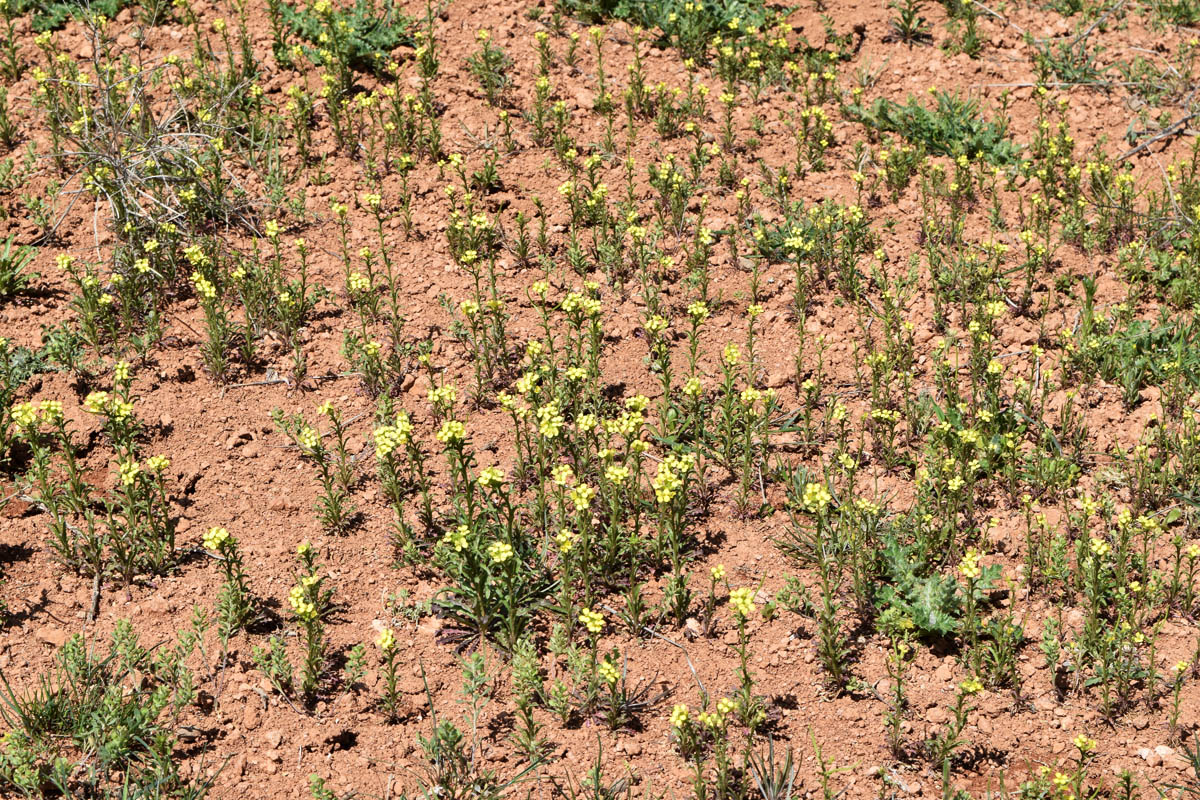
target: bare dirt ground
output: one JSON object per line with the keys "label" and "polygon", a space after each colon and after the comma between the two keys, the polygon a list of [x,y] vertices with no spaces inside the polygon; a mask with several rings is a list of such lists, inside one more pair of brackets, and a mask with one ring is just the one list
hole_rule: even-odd
{"label": "bare dirt ground", "polygon": [[[171,722],[174,755],[185,777],[214,776],[211,797],[300,797],[315,773],[339,796],[393,797],[419,791],[429,766],[419,741],[438,717],[452,719],[470,735],[475,768],[522,779],[509,793],[555,794],[598,762],[609,779],[625,778],[634,794],[682,796],[693,792],[694,766],[681,753],[670,710],[738,693],[738,631],[723,587],[711,632],[651,614],[640,632],[618,622],[626,597],[616,589],[595,600],[606,619],[599,652],[619,649],[628,678],[646,683],[656,701],[616,731],[588,713],[564,723],[539,703],[546,755],[533,767],[512,740],[517,709],[505,650],[486,642],[486,700],[474,725],[464,721],[460,652],[432,602],[448,580],[434,561],[397,552],[392,508],[376,473],[373,437],[378,401],[342,352],[343,333],[360,325],[346,291],[342,254],[381,246],[366,194],[377,190],[391,218],[382,223],[410,346],[427,346],[432,372],[410,355],[387,390],[427,450],[438,506],[448,503],[455,484],[434,437],[442,421],[428,402],[432,383],[455,385],[478,464],[514,471],[513,423],[503,407],[469,400],[474,356],[453,331],[476,284],[449,242],[455,153],[476,170],[506,122],[467,67],[481,29],[512,58],[505,107],[512,144],[501,149],[496,187],[475,201],[512,239],[520,212],[536,220],[535,197],[545,206],[551,272],[502,248],[495,259],[496,293],[505,299],[514,364],[543,329],[528,286],[547,276],[556,299],[594,279],[604,308],[600,380],[618,401],[644,392],[655,409],[662,387],[647,365],[646,298],[636,279],[617,289],[599,271],[577,276],[566,263],[572,211],[559,187],[572,176],[550,146],[535,143],[526,114],[535,102],[536,31],[549,31],[550,77],[581,153],[598,151],[605,134],[588,23],[568,18],[552,31],[549,8],[522,2],[452,1],[433,20],[440,67],[435,86],[444,158],[418,157],[410,173],[412,232],[406,234],[397,211],[402,179],[393,171],[373,185],[361,155],[337,146],[319,99],[311,131],[312,160],[286,189],[303,214],[261,207],[261,219],[280,219],[289,271],[297,266],[290,240],[305,239],[310,282],[329,288],[297,335],[308,375],[295,381],[290,347],[266,340],[257,363],[215,381],[201,354],[206,315],[189,282],[162,303],[161,335],[141,358],[102,346],[92,372],[41,371],[17,390],[17,401],[61,401],[86,476],[100,492],[120,490],[120,477],[99,416],[83,408],[90,391],[112,389],[112,363],[129,360],[142,457],[162,453],[179,558],[166,574],[100,581],[99,615],[90,620],[94,581],[57,560],[21,458],[9,470],[0,530],[6,620],[0,640],[0,669],[17,695],[32,687],[75,633],[100,646],[127,619],[146,647],[172,644],[199,607],[212,614],[223,573],[201,536],[219,526],[237,538],[260,619],[221,648],[215,627],[189,662],[199,694]],[[971,669],[957,638],[917,638],[908,659],[900,756],[888,746],[890,637],[854,615],[849,585],[840,591],[850,685],[831,689],[816,617],[780,608],[768,618],[758,611],[794,578],[821,604],[817,571],[785,556],[776,545],[797,524],[776,465],[817,469],[836,457],[832,438],[812,445],[783,430],[771,435],[753,512],[739,509],[737,482],[710,466],[705,510],[690,523],[694,617],[700,617],[712,567],[723,564],[731,587],[754,587],[758,606],[747,622],[749,665],[770,726],[753,741],[793,747],[801,758],[793,796],[934,796],[943,793],[943,772],[922,744],[946,729]],[[972,693],[960,750],[948,762],[948,785],[978,797],[1072,767],[1081,733],[1096,740],[1086,768],[1086,792],[1118,793],[1121,771],[1132,773],[1140,797],[1193,778],[1182,747],[1200,722],[1200,686],[1190,675],[1198,638],[1192,611],[1167,604],[1147,621],[1157,678],[1140,671],[1136,700],[1108,716],[1088,664],[1066,679],[1043,656],[1045,622],[1056,620],[1064,650],[1089,618],[1085,594],[1031,589],[1026,571],[1029,515],[1019,496],[981,492],[977,547],[1012,583],[989,600],[986,616],[1013,610],[1025,636],[1015,652],[1017,683]],[[1096,308],[1133,301],[1139,319],[1155,319],[1166,302],[1132,290],[1115,248],[1061,245],[1037,280],[1033,311],[1002,314],[991,349],[1002,356],[1006,385],[1039,369],[1056,383],[1044,415],[1054,426],[1067,403],[1079,416],[1087,457],[1077,481],[1059,496],[1032,497],[1033,510],[1067,531],[1080,499],[1108,492],[1119,508],[1133,503],[1122,460],[1168,414],[1155,385],[1129,405],[1114,382],[1067,372],[1060,330],[1079,325],[1078,277],[1094,277]],[[868,76],[864,99],[927,100],[934,88],[969,95],[1008,118],[1010,140],[1024,146],[1038,135],[1040,92],[1033,54],[1038,41],[1070,41],[1089,24],[1034,3],[978,12],[979,55],[948,53],[945,9],[925,7],[934,42],[909,44],[893,35],[894,10],[874,2],[830,2],[822,12],[800,4],[787,20],[814,47],[827,43],[823,15],[856,43],[836,68],[839,98]],[[715,391],[725,344],[746,345],[747,305],[756,293],[755,380],[785,411],[804,406],[808,378],[819,380],[820,410],[843,403],[857,431],[874,408],[865,386],[861,312],[830,284],[814,284],[802,319],[794,306],[795,265],[753,255],[750,236],[736,258],[721,240],[709,261],[713,312],[699,336],[699,371]],[[43,159],[52,145],[35,98],[38,77],[31,69],[6,85],[18,139],[4,155],[20,162],[27,146],[43,157],[1,201],[0,237],[36,246],[33,285],[0,305],[0,331],[14,346],[41,347],[43,326],[77,320],[76,289],[55,261],[63,252],[107,275],[120,240],[105,205]],[[894,279],[916,271],[915,289],[896,312],[912,334],[912,392],[938,396],[937,353],[948,332],[967,330],[956,310],[939,326],[924,251],[923,220],[941,227],[946,209],[924,206],[919,177],[897,194],[863,192],[853,176],[874,171],[855,148],[880,139],[832,98],[822,104],[832,124],[824,169],[793,178],[789,199],[864,204],[882,259],[860,257]],[[1087,35],[1110,86],[1050,80],[1080,164],[1099,152],[1114,160],[1132,147],[1127,132],[1190,109],[1176,99],[1152,107],[1120,84],[1115,65],[1141,55],[1166,63],[1197,30],[1161,26],[1145,8],[1123,7]],[[753,93],[743,86],[732,115],[738,148],[728,156],[748,200],[706,168],[704,225],[717,232],[750,225],[746,210],[779,220],[758,166],[793,162],[797,141],[780,113],[807,107],[795,86],[773,84]],[[298,665],[302,646],[288,602],[300,542],[312,542],[334,594],[322,688],[309,701],[280,694],[254,662],[252,651],[276,634]],[[320,488],[312,465],[272,421],[272,410],[307,415],[328,400],[347,422],[357,520],[345,533],[326,530],[314,510]],[[221,4],[195,2],[196,30],[176,18],[148,28],[127,8],[106,26],[115,53],[141,63],[192,57],[195,32],[239,15]],[[658,197],[646,170],[672,153],[684,164],[695,146],[692,137],[664,138],[645,117],[628,133],[623,109],[616,111],[618,151],[601,162],[596,179],[625,195],[625,159],[634,160],[633,203],[650,210]],[[250,1],[244,13],[265,107],[282,115],[288,88],[299,84],[319,98],[321,68],[277,65],[266,6]],[[689,72],[679,52],[642,35],[638,49],[647,84],[709,86],[706,143],[720,138],[722,81],[707,62]],[[1017,172],[994,193],[1008,223],[998,231],[982,196],[965,214],[964,241],[1003,241],[1015,252],[1037,178]],[[916,469],[867,454],[852,486],[901,515],[921,501]],[[673,361],[680,376],[686,369],[686,308],[696,297],[683,265],[690,236],[664,235],[660,251],[676,260],[660,278],[661,301],[676,314]],[[1169,163],[1191,157],[1192,137],[1172,134],[1128,158],[1139,187],[1160,187]],[[628,86],[635,36],[626,22],[604,25],[604,66],[615,98]],[[1191,523],[1172,520],[1149,554],[1143,584],[1167,581],[1177,558],[1171,535],[1195,536]],[[377,637],[386,628],[396,633],[399,707],[387,714]],[[63,57],[91,64],[95,48],[88,27],[74,18],[52,36]],[[362,90],[420,87],[412,46],[401,46],[394,79],[359,75]],[[532,626],[548,684],[570,668],[546,649],[555,616],[543,610]],[[31,66],[46,62],[26,14],[14,17],[18,53]],[[43,196],[62,214],[50,238],[29,212],[24,196]],[[366,673],[352,686],[339,677],[353,646],[366,645]],[[667,572],[647,571],[643,592],[651,609],[663,601]],[[232,229],[212,234],[246,252],[256,237]],[[1173,664],[1189,664],[1172,715]],[[563,61],[572,33],[579,35],[577,68]],[[332,201],[348,204],[345,245]],[[241,179],[255,196],[262,183],[247,169]],[[280,156],[298,160],[297,145],[285,137]],[[730,721],[737,754],[748,731]],[[830,770],[824,787],[814,743]],[[1177,499],[1145,513],[1187,506]],[[942,570],[957,576],[958,554]]]}

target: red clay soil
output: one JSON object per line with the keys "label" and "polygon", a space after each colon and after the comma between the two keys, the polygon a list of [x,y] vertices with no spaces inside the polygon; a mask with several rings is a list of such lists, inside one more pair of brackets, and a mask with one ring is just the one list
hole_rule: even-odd
{"label": "red clay soil", "polygon": [[[423,761],[416,738],[432,726],[425,680],[438,713],[460,721],[460,655],[439,637],[440,619],[396,610],[428,602],[443,584],[431,568],[398,565],[391,538],[392,516],[373,471],[371,433],[375,404],[340,353],[342,331],[356,321],[345,304],[338,232],[329,201],[350,202],[350,250],[377,245],[371,217],[355,200],[370,188],[359,161],[338,152],[323,118],[313,140],[328,161],[326,185],[300,185],[311,221],[284,220],[309,243],[315,280],[332,290],[304,335],[310,375],[300,386],[270,378],[289,375],[289,353],[279,349],[261,372],[239,374],[223,386],[207,377],[197,348],[204,317],[194,298],[167,307],[162,341],[134,371],[135,410],[147,429],[143,452],[166,454],[180,546],[190,554],[174,574],[129,586],[104,584],[96,622],[86,623],[92,581],[63,572],[47,546],[46,517],[18,497],[7,502],[0,524],[4,582],[0,590],[11,616],[0,634],[0,669],[18,691],[51,667],[55,650],[77,631],[102,641],[118,619],[129,619],[146,645],[173,640],[197,606],[211,610],[221,576],[199,547],[203,531],[222,525],[240,540],[253,592],[284,615],[299,541],[312,541],[326,567],[339,609],[328,630],[334,655],[366,642],[369,666],[361,687],[331,692],[307,711],[282,700],[250,660],[260,634],[240,634],[218,670],[214,633],[208,663],[194,662],[203,698],[181,721],[199,732],[177,746],[184,771],[200,776],[221,766],[211,797],[306,797],[308,775],[322,775],[336,793],[389,798],[416,789]],[[1190,775],[1177,742],[1170,745],[1165,706],[1133,708],[1110,724],[1103,719],[1094,692],[1059,693],[1037,646],[1051,602],[1020,587],[1012,597],[1028,638],[1019,658],[1023,692],[982,691],[964,732],[972,756],[956,764],[951,783],[978,795],[1071,759],[1074,737],[1086,733],[1098,741],[1090,782],[1103,787],[1129,768],[1147,793]],[[839,768],[832,785],[848,797],[939,795],[943,776],[924,759],[895,760],[883,733],[886,639],[870,629],[852,641],[858,690],[832,697],[817,658],[814,621],[781,610],[773,619],[749,622],[751,666],[775,723],[772,736],[803,753],[797,796],[822,793],[811,741]],[[716,698],[736,690],[735,628],[723,605],[713,636],[696,638],[666,623],[642,638],[609,625],[601,646],[621,648],[631,674],[653,683],[664,696],[634,730],[611,731],[591,720],[566,728],[541,709],[551,755],[537,775],[579,778],[599,754],[607,775],[628,777],[635,792],[681,796],[691,793],[691,773],[670,737],[668,715],[674,703],[698,704],[700,683]],[[1025,38],[1066,35],[1072,20],[1030,4],[1008,4],[1004,19],[981,13],[979,59],[889,40],[890,11],[882,3],[833,1],[827,12],[841,34],[863,26],[863,45],[840,72],[846,84],[859,68],[877,75],[868,95],[903,100],[933,87],[970,92],[990,107],[1006,96],[1014,141],[1029,142],[1035,122],[1032,51]],[[469,294],[470,278],[450,257],[444,233],[449,207],[437,165],[421,160],[412,173],[415,236],[406,237],[395,220],[388,231],[392,259],[401,266],[407,333],[415,343],[427,340],[448,382],[469,386],[473,375],[466,351],[450,336],[452,307]],[[537,62],[530,2],[452,1],[437,22],[444,150],[479,159],[475,139],[500,121],[465,66],[482,27],[513,57],[514,105],[529,107]],[[811,588],[817,578],[786,560],[773,542],[791,526],[780,486],[768,487],[766,499],[779,510],[749,519],[736,513],[733,486],[720,487],[699,536],[706,545],[694,575],[723,563],[733,586],[761,586],[762,597],[774,596],[791,574]],[[315,519],[315,474],[271,422],[272,409],[309,415],[330,400],[352,421],[350,447],[363,464],[353,499],[363,519],[348,535],[327,535]],[[58,228],[58,241],[37,251],[38,289],[0,307],[0,332],[18,345],[38,346],[41,325],[72,318],[69,286],[54,263],[59,252],[98,260],[114,242],[91,201],[75,203]],[[547,204],[556,243],[570,212],[557,191],[566,174],[547,148],[533,145],[525,121],[513,118],[517,149],[498,163],[504,188],[485,201],[508,229],[537,196]],[[765,310],[758,321],[764,384],[777,390],[785,409],[797,403],[794,358],[798,340],[788,264],[767,264],[761,274]],[[858,322],[832,291],[815,297],[806,324],[810,343],[824,336],[825,396],[841,396],[856,420],[868,406],[856,387]],[[659,386],[646,369],[641,298],[605,288],[605,381],[656,397]],[[911,667],[906,737],[916,745],[943,728],[965,670],[955,654],[921,646]],[[1079,154],[1097,147],[1113,157],[1129,148],[1123,137],[1138,110],[1122,90],[1059,87]],[[1080,388],[1092,453],[1131,448],[1161,409],[1154,395],[1129,411],[1117,387],[1098,382]],[[775,86],[737,108],[738,137],[761,140],[739,168],[751,181],[755,209],[764,208],[753,159],[786,162],[796,145],[776,113],[804,103]],[[510,741],[514,710],[504,655],[485,649],[496,685],[478,725],[480,763],[506,777],[525,767]],[[714,375],[723,344],[743,340],[749,273],[722,251],[715,257],[713,290],[729,300],[706,328],[701,359]],[[854,200],[853,144],[867,135],[828,103],[835,144],[825,157],[831,168],[796,182],[795,198]],[[890,274],[901,275],[919,248],[920,198],[914,186],[871,211]],[[579,70],[555,63],[552,80],[571,109],[577,142],[601,140],[591,44],[583,37]],[[1000,339],[1013,375],[1028,371],[1030,345],[1072,322],[1078,307],[1064,295],[1052,297],[1041,322],[1013,315],[1002,320]],[[1139,52],[1168,53],[1195,32],[1151,30],[1139,15],[1130,15],[1101,34],[1103,64]],[[60,372],[37,375],[21,399],[60,400],[80,443],[97,439],[98,419],[82,410],[86,388]],[[540,332],[525,290],[541,271],[500,260],[500,292],[510,300],[510,337],[520,345]],[[1054,264],[1055,275],[1096,276],[1098,305],[1119,302],[1127,293],[1110,253],[1094,257],[1062,247]],[[511,427],[504,411],[472,409],[468,428],[482,464],[512,467]],[[385,626],[397,630],[403,710],[395,724],[379,709],[381,686],[374,640]],[[1022,559],[1024,512],[1000,503],[986,558],[1015,576]],[[275,67],[263,3],[251,0],[251,34],[268,101],[279,102],[296,75]],[[915,328],[918,385],[933,386],[927,360],[938,340],[928,292],[918,291],[902,314]],[[119,42],[131,52],[154,58],[189,53],[191,30],[170,22]],[[425,442],[433,441],[427,377],[413,369],[396,397]],[[1191,657],[1197,636],[1193,620],[1173,618],[1160,631],[1157,657],[1163,667]],[[875,465],[859,480],[899,510],[913,499],[912,477]],[[677,52],[641,44],[648,81],[682,85],[687,74]],[[613,22],[604,39],[609,79],[622,88],[631,56],[629,28]],[[1188,137],[1174,137],[1133,157],[1146,181],[1190,147]],[[39,117],[27,102],[35,84],[28,73],[9,90],[22,135],[38,143]],[[640,166],[691,147],[685,139],[660,139],[647,122],[634,151]],[[14,193],[0,233],[28,243],[38,233]],[[714,230],[738,223],[733,192],[713,190],[706,223]],[[820,14],[804,3],[789,20],[816,45],[825,38]],[[1180,721],[1184,732],[1200,726],[1200,683],[1186,682]],[[85,462],[100,487],[116,480],[104,448],[94,447]],[[64,50],[83,58],[88,45],[78,22],[55,34]],[[25,18],[16,20],[23,54],[32,64],[40,60]],[[986,208],[971,213],[968,240],[988,236]],[[203,19],[234,16],[229,8],[201,1],[191,5]],[[944,12],[936,5],[924,11],[938,40],[944,37]],[[624,185],[618,158],[601,169],[610,187]],[[687,304],[677,279],[662,287],[669,305]],[[45,192],[52,175],[32,175],[19,192]],[[410,50],[404,49],[401,83],[417,84]],[[128,10],[113,23],[119,33],[138,27]],[[548,781],[531,781],[514,790],[551,793]],[[1010,210],[1029,189],[1020,185],[1004,196]],[[397,177],[384,182],[384,205],[395,200]],[[1063,626],[1077,630],[1083,612],[1070,609]],[[782,436],[777,453],[794,462],[799,458]],[[699,78],[719,94],[719,79],[701,69]],[[766,120],[760,135],[749,132],[755,112]],[[654,579],[646,588],[651,604],[662,596]],[[320,85],[315,68],[302,77],[311,89]],[[1091,473],[1081,480],[1080,495],[1099,480]],[[552,35],[551,46],[561,56],[567,40]],[[637,190],[649,201],[642,166]],[[284,623],[294,658],[300,646]]]}

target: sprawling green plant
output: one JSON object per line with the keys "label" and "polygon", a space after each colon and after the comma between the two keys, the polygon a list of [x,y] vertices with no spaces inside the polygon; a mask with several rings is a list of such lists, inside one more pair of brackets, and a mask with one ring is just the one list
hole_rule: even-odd
{"label": "sprawling green plant", "polygon": [[954,156],[965,155],[971,158],[984,157],[994,165],[1010,165],[1018,159],[1019,148],[1009,137],[1007,119],[984,120],[978,99],[939,90],[933,93],[934,106],[930,109],[911,97],[904,106],[881,97],[869,106],[854,104],[846,108],[847,115],[863,124],[873,131],[898,133],[914,144],[923,145],[930,153]]}
{"label": "sprawling green plant", "polygon": [[151,651],[142,646],[128,621],[120,621],[113,632],[107,654],[101,653],[81,636],[73,636],[57,651],[53,668],[26,690],[14,690],[6,678],[0,700],[0,713],[9,729],[0,756],[0,780],[12,790],[34,798],[60,792],[62,796],[121,797],[170,797],[197,800],[206,795],[212,777],[185,778],[175,755],[175,725],[181,712],[197,698],[191,672],[183,663],[199,644],[197,636],[185,633],[176,644]]}

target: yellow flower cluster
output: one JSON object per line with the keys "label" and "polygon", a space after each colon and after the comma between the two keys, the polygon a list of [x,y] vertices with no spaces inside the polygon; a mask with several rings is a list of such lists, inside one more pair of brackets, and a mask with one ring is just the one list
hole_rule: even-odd
{"label": "yellow flower cluster", "polygon": [[658,465],[656,475],[652,482],[652,487],[659,503],[670,503],[675,497],[684,484],[682,476],[686,476],[692,469],[695,463],[695,456],[691,454],[676,456],[672,454],[665,457]]}
{"label": "yellow flower cluster", "polygon": [[981,573],[981,569],[979,565],[981,554],[978,550],[971,548],[964,555],[959,567],[959,573],[969,580],[974,580],[980,577]]}
{"label": "yellow flower cluster", "polygon": [[754,601],[755,591],[748,587],[741,587],[731,590],[729,597],[729,602],[736,614],[744,619],[748,618],[753,614],[755,606]]}
{"label": "yellow flower cluster", "polygon": [[804,488],[802,498],[802,502],[806,510],[813,513],[823,513],[828,507],[832,499],[831,494],[824,484],[814,483],[807,483]]}
{"label": "yellow flower cluster", "polygon": [[198,272],[193,272],[190,278],[197,294],[202,300],[211,300],[216,298],[217,294],[215,286],[206,278]]}
{"label": "yellow flower cluster", "polygon": [[135,483],[142,470],[137,461],[132,459],[118,464],[118,470],[121,484],[126,487],[131,486]]}
{"label": "yellow flower cluster", "polygon": [[229,539],[228,531],[222,527],[212,527],[202,536],[203,545],[207,550],[216,551]]}
{"label": "yellow flower cluster", "polygon": [[298,432],[297,439],[300,445],[304,450],[312,452],[317,450],[320,444],[320,435],[317,430],[309,426],[306,426]]}
{"label": "yellow flower cluster", "polygon": [[133,414],[133,402],[125,401],[104,391],[96,391],[88,394],[83,403],[83,408],[90,413],[97,414],[104,414],[114,421],[124,421]]}
{"label": "yellow flower cluster", "polygon": [[604,617],[598,612],[594,611],[589,608],[585,608],[580,611],[578,619],[586,628],[591,634],[598,634],[603,630],[604,624]]}
{"label": "yellow flower cluster", "polygon": [[315,620],[318,615],[318,610],[310,598],[309,589],[319,580],[319,576],[312,575],[302,578],[300,583],[292,588],[289,593],[289,605],[298,618],[306,622]]}
{"label": "yellow flower cluster", "polygon": [[555,541],[558,546],[561,553],[564,554],[569,553],[574,544],[574,535],[570,530],[563,528],[555,536]]}
{"label": "yellow flower cluster", "polygon": [[482,469],[478,476],[477,481],[479,485],[485,488],[503,485],[505,478],[505,474],[503,470],[493,466]]}
{"label": "yellow flower cluster", "polygon": [[467,538],[468,528],[465,524],[459,526],[453,530],[446,533],[441,539],[442,544],[449,546],[456,552],[460,552],[467,548]]}
{"label": "yellow flower cluster", "polygon": [[569,491],[569,496],[576,510],[581,512],[589,509],[592,501],[597,492],[594,488],[586,484],[580,484]]}
{"label": "yellow flower cluster", "polygon": [[503,564],[513,557],[513,549],[511,545],[504,542],[497,541],[488,546],[488,553],[493,563]]}
{"label": "yellow flower cluster", "polygon": [[13,422],[20,428],[32,428],[37,422],[38,415],[36,410],[32,403],[28,402],[21,402],[12,406],[10,410],[10,415]]}
{"label": "yellow flower cluster", "polygon": [[437,440],[445,444],[453,444],[461,442],[465,437],[465,428],[462,422],[455,420],[445,420],[436,435]]}
{"label": "yellow flower cluster", "polygon": [[606,659],[600,663],[597,672],[598,676],[606,683],[613,686],[619,678],[619,671],[610,659]]}
{"label": "yellow flower cluster", "polygon": [[407,444],[412,428],[411,423],[407,415],[401,412],[394,425],[386,425],[376,428],[373,433],[376,457],[380,460],[385,459],[399,448]]}

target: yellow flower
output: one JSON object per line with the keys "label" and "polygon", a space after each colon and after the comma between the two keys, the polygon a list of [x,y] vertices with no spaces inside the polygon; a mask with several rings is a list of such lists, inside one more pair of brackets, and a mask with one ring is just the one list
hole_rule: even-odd
{"label": "yellow flower", "polygon": [[121,482],[123,486],[131,486],[136,481],[137,477],[141,472],[141,468],[137,461],[132,460],[119,464],[119,471]]}
{"label": "yellow flower", "polygon": [[298,432],[297,439],[299,444],[304,450],[311,451],[316,451],[320,444],[320,435],[316,430],[310,427],[306,426]]}
{"label": "yellow flower", "polygon": [[804,487],[802,499],[803,504],[808,511],[818,513],[823,512],[828,506],[832,498],[830,492],[823,484],[809,483]]}
{"label": "yellow flower", "polygon": [[659,463],[656,475],[652,482],[652,487],[659,503],[668,503],[672,501],[683,484],[682,480],[677,476],[668,460]]}
{"label": "yellow flower", "polygon": [[730,591],[729,602],[739,616],[743,618],[747,618],[753,614],[754,608],[754,590],[747,587],[741,587]]}
{"label": "yellow flower", "polygon": [[569,530],[564,528],[555,535],[555,540],[561,553],[566,554],[571,550],[574,540],[574,534]]}
{"label": "yellow flower", "polygon": [[488,548],[488,553],[493,563],[502,564],[508,561],[513,555],[513,549],[510,544],[498,541],[492,543]]}
{"label": "yellow flower", "polygon": [[385,654],[389,653],[394,649],[396,644],[393,630],[389,628],[385,628],[380,634],[377,640],[377,645]]}
{"label": "yellow flower", "polygon": [[627,466],[613,464],[607,467],[605,471],[605,478],[616,485],[623,485],[630,475],[630,470]]}
{"label": "yellow flower", "polygon": [[971,677],[961,683],[959,686],[961,692],[966,695],[972,695],[982,691],[983,687],[982,683],[977,678]]}
{"label": "yellow flower", "polygon": [[37,420],[37,414],[31,402],[21,402],[13,406],[10,410],[11,417],[13,421],[18,427],[25,428],[30,428],[34,426]]}
{"label": "yellow flower", "polygon": [[456,552],[460,552],[467,547],[467,540],[466,535],[469,529],[466,525],[459,525],[455,530],[446,532],[441,541],[444,544],[453,548]]}
{"label": "yellow flower", "polygon": [[710,569],[711,576],[714,581],[719,581],[725,578],[726,572],[725,565],[719,564]]}
{"label": "yellow flower", "polygon": [[598,634],[603,630],[604,624],[604,619],[601,614],[588,608],[583,608],[579,614],[579,620],[591,634]]}
{"label": "yellow flower", "polygon": [[43,417],[51,421],[60,420],[63,414],[61,401],[53,400],[48,400],[40,402],[40,411]]}
{"label": "yellow flower", "polygon": [[587,484],[580,484],[572,489],[568,494],[574,506],[577,511],[585,511],[590,507],[592,499],[596,496],[596,490]]}
{"label": "yellow flower", "polygon": [[1084,734],[1080,734],[1073,739],[1074,746],[1082,752],[1080,753],[1088,753],[1095,749],[1096,745],[1096,741]]}
{"label": "yellow flower", "polygon": [[565,421],[556,402],[552,401],[536,410],[536,414],[538,421],[538,428],[540,435],[548,439],[553,439],[559,436]]}
{"label": "yellow flower", "polygon": [[222,527],[212,527],[202,536],[203,545],[207,550],[216,551],[229,537],[228,531]]}
{"label": "yellow flower", "polygon": [[981,574],[981,570],[978,563],[981,555],[978,551],[972,548],[964,556],[959,568],[960,573],[969,580],[973,580],[979,578]]}
{"label": "yellow flower", "polygon": [[505,478],[504,472],[496,467],[489,467],[482,470],[479,475],[477,481],[481,486],[486,487],[497,486],[503,483]]}
{"label": "yellow flower", "polygon": [[670,723],[673,728],[683,728],[689,721],[690,716],[687,704],[679,704],[675,704],[670,714]]}
{"label": "yellow flower", "polygon": [[461,442],[465,436],[465,429],[462,422],[455,420],[445,420],[435,437],[444,444],[450,444]]}
{"label": "yellow flower", "polygon": [[609,659],[605,659],[598,667],[598,676],[607,684],[612,685],[616,683],[619,678],[619,671]]}
{"label": "yellow flower", "polygon": [[573,481],[575,476],[571,465],[561,464],[554,467],[551,471],[552,480],[556,486],[564,487]]}

